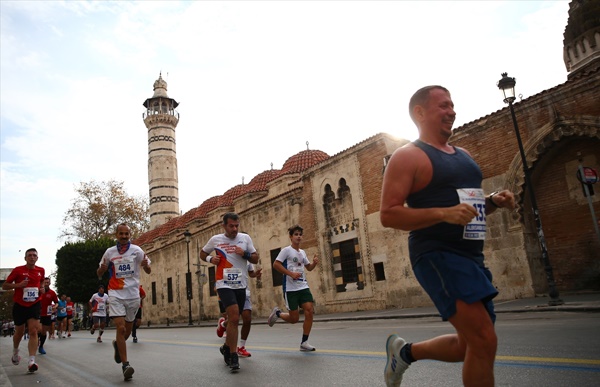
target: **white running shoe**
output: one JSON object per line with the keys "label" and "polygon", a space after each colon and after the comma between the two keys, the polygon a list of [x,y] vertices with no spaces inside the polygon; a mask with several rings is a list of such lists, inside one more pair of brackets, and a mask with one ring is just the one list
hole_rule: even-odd
{"label": "white running shoe", "polygon": [[384,371],[384,377],[387,387],[395,387],[400,386],[404,372],[408,369],[409,365],[400,357],[400,349],[406,345],[406,341],[398,336],[397,334],[393,334],[388,337],[386,344],[387,362]]}
{"label": "white running shoe", "polygon": [[280,312],[280,310],[277,306],[275,307],[274,307],[271,313],[268,318],[268,324],[271,328],[275,323],[278,318],[277,313],[278,312]]}
{"label": "white running shoe", "polygon": [[19,363],[21,359],[18,352],[16,353],[14,353],[11,359],[12,363],[15,365],[19,365]]}
{"label": "white running shoe", "polygon": [[308,341],[304,341],[306,342],[302,342],[300,346],[300,351],[315,351],[316,349],[316,348],[309,344]]}

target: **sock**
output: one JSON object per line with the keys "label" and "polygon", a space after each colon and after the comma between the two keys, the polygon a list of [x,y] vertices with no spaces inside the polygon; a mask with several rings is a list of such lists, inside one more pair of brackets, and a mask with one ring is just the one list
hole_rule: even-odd
{"label": "sock", "polygon": [[123,362],[122,364],[122,368],[124,368],[128,366],[129,366],[129,362],[127,361],[128,362]]}
{"label": "sock", "polygon": [[240,347],[245,347],[246,340],[241,339],[240,342]]}
{"label": "sock", "polygon": [[99,332],[99,337],[102,336],[102,335],[104,332],[103,328],[102,330],[101,328]]}
{"label": "sock", "polygon": [[35,363],[35,356],[30,356],[29,361],[31,363]]}
{"label": "sock", "polygon": [[44,344],[46,340],[46,334],[40,334],[38,335],[39,341],[39,347],[43,347]]}
{"label": "sock", "polygon": [[309,336],[304,334],[303,334],[301,343],[305,342],[307,341]]}
{"label": "sock", "polygon": [[13,354],[18,354],[19,352],[19,348],[13,348]]}
{"label": "sock", "polygon": [[276,313],[276,314],[279,319],[281,312],[279,309]]}
{"label": "sock", "polygon": [[407,343],[406,345],[402,347],[400,352],[400,356],[407,364],[411,364],[412,362],[416,361],[413,357],[411,352],[412,344],[413,343]]}

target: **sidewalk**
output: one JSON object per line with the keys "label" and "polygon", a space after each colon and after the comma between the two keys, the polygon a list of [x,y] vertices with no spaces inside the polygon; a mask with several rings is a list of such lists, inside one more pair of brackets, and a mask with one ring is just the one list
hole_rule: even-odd
{"label": "sidewalk", "polygon": [[[495,302],[495,310],[497,314],[506,313],[514,313],[560,311],[587,312],[600,313],[600,292],[596,293],[580,293],[561,294],[560,299],[565,303],[557,306],[550,306],[551,300],[549,296]],[[439,316],[434,306],[402,309],[396,308],[389,309],[326,314],[319,314],[317,305],[314,322],[337,321],[344,321],[382,319],[433,317]],[[192,326],[185,323],[158,324],[152,324],[149,328],[175,328],[204,326],[211,327],[216,326],[217,320],[202,321],[199,325],[197,319]],[[267,319],[262,317],[252,319],[252,324],[267,324]],[[148,329],[145,324],[142,329]]]}

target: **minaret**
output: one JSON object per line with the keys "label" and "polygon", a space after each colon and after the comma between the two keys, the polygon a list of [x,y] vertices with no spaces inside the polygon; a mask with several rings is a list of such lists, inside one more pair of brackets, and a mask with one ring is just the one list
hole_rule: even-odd
{"label": "minaret", "polygon": [[563,49],[564,60],[568,73],[568,80],[585,73],[597,70],[600,66],[600,7],[597,0],[572,0],[569,5],[569,18],[564,32]]}
{"label": "minaret", "polygon": [[148,174],[150,207],[150,226],[151,230],[180,215],[178,200],[178,177],[176,151],[176,142],[175,129],[179,120],[179,114],[175,110],[179,103],[167,96],[167,84],[160,74],[158,79],[154,83],[154,95],[143,103],[147,110],[143,115],[144,122],[148,130]]}

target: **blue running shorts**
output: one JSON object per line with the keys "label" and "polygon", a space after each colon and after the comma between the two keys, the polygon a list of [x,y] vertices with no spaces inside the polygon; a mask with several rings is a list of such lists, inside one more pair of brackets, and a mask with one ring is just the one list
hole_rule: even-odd
{"label": "blue running shorts", "polygon": [[496,317],[492,300],[498,293],[497,289],[492,285],[492,273],[485,267],[480,265],[475,261],[450,252],[436,251],[422,254],[413,268],[416,277],[435,305],[444,321],[446,321],[456,313],[456,301],[461,300],[468,304],[480,301],[483,302],[493,322],[495,322]]}

